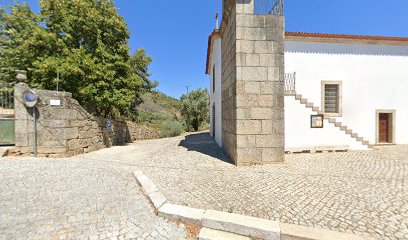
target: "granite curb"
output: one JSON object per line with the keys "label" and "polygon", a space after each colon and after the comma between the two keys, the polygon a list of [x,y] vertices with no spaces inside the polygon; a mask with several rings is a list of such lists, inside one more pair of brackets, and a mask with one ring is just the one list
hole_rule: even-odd
{"label": "granite curb", "polygon": [[197,225],[203,227],[202,231],[207,231],[203,234],[215,234],[218,232],[225,234],[235,234],[240,236],[269,240],[330,240],[334,239],[339,240],[371,240],[375,238],[365,236],[361,236],[329,230],[307,227],[298,225],[281,223],[277,221],[268,220],[244,215],[217,211],[209,209],[199,209],[170,203],[151,180],[140,171],[134,171],[133,174],[147,196],[155,208],[159,216],[172,220],[177,220]]}

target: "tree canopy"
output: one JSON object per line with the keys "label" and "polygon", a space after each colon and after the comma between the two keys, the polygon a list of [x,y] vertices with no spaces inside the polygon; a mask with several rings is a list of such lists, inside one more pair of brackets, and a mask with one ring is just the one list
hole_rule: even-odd
{"label": "tree canopy", "polygon": [[186,95],[182,95],[181,100],[181,112],[187,131],[191,131],[191,129],[197,132],[200,128],[202,126],[209,123],[209,103],[210,105],[209,93],[207,89],[203,89],[199,88],[198,90],[192,91]]}
{"label": "tree canopy", "polygon": [[157,84],[150,81],[148,67],[152,60],[142,48],[131,55],[128,43],[130,36],[127,25],[122,16],[119,15],[112,0],[40,0],[41,10],[39,14],[34,13],[27,4],[16,4],[10,7],[9,14],[3,7],[0,11],[0,56],[5,60],[0,63],[0,80],[7,83],[14,83],[14,71],[19,69],[28,70],[29,83],[32,87],[55,90],[58,84],[60,90],[71,92],[76,99],[89,111],[102,117],[130,117],[133,113],[134,105],[140,102],[140,92],[154,88]]}

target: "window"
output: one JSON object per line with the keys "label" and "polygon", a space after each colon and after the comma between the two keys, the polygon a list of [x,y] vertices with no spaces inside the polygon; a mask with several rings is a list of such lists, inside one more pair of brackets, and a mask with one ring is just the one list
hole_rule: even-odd
{"label": "window", "polygon": [[212,131],[214,139],[216,135],[216,111],[215,113],[216,108],[215,107],[215,103],[213,103],[212,110]]}
{"label": "window", "polygon": [[327,115],[336,116],[341,116],[342,108],[342,83],[338,81],[323,81],[322,84],[322,108],[323,112]]}
{"label": "window", "polygon": [[213,94],[215,91],[215,64],[213,65],[212,78],[212,88],[213,92],[212,90]]}

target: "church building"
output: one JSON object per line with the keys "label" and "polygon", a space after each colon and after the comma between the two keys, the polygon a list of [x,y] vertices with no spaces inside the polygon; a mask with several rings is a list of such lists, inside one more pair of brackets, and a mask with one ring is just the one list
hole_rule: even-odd
{"label": "church building", "polygon": [[[256,14],[256,6],[248,0],[242,11],[238,11],[239,1],[224,0],[224,8],[221,29],[217,27],[209,36],[206,72],[210,76],[211,122],[210,131],[215,140],[235,161],[238,166],[243,158],[255,158],[249,163],[243,161],[242,165],[263,164],[265,160],[264,154],[268,147],[274,147],[282,145],[285,153],[358,150],[368,150],[389,145],[408,144],[408,38],[400,37],[349,35],[320,33],[285,32],[280,24],[255,26],[264,15],[279,15],[273,21],[277,22],[284,21],[283,12],[276,14],[276,7],[265,14]],[[277,107],[283,107],[284,125],[274,119],[279,113],[266,111]],[[231,24],[235,30],[235,40],[227,35]],[[233,45],[232,58],[235,65],[232,71],[228,57],[231,53],[231,45]],[[270,133],[274,136],[264,143],[261,135]],[[270,80],[273,87],[269,95],[265,94]],[[282,136],[284,145],[275,142],[276,136]],[[231,127],[234,131],[233,142],[227,133]],[[232,73],[236,77],[232,85],[228,79]],[[268,34],[276,36],[268,43]],[[234,99],[232,105],[227,102],[232,95]],[[230,115],[239,120],[228,121]],[[277,81],[269,79],[271,75],[276,76]],[[240,145],[245,149],[240,157]],[[251,133],[246,133],[245,129],[251,129]],[[245,26],[249,21],[252,28]],[[238,117],[243,115],[244,123]],[[280,35],[284,39],[280,45]],[[261,38],[253,39],[254,34]],[[237,23],[242,20],[243,26]],[[228,8],[228,4],[236,5]],[[241,99],[241,93],[246,95]]]}

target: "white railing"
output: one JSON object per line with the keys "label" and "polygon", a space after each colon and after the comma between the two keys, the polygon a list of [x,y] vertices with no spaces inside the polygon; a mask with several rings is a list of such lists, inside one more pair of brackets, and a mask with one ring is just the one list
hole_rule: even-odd
{"label": "white railing", "polygon": [[295,94],[296,92],[296,72],[292,72],[294,73],[285,73],[285,93],[288,94]]}

